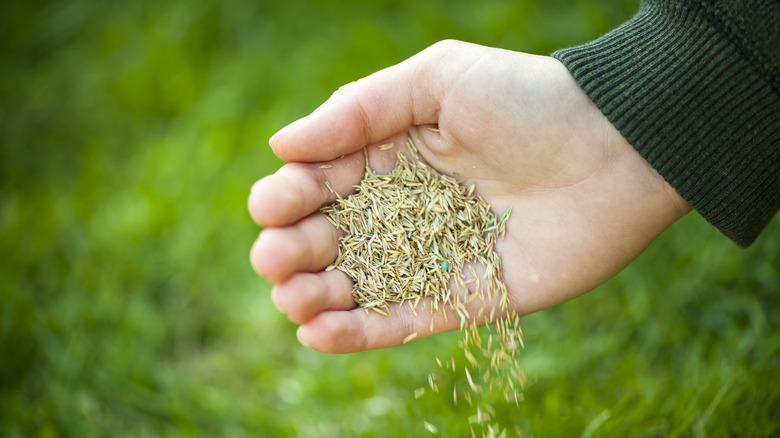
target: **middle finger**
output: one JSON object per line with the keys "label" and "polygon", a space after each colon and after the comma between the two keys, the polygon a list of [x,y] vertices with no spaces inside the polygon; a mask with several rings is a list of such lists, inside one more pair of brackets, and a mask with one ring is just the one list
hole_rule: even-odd
{"label": "middle finger", "polygon": [[338,250],[338,232],[323,214],[317,213],[307,217],[290,226],[264,229],[253,245],[250,256],[252,265],[258,273],[273,283],[280,283],[296,272],[316,272],[322,270],[336,258]]}

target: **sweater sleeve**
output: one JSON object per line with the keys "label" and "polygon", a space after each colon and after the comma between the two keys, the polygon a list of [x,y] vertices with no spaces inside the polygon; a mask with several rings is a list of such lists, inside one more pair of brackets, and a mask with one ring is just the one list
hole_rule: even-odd
{"label": "sweater sleeve", "polygon": [[780,208],[780,42],[780,2],[775,0],[707,1],[679,0],[649,0],[643,2],[636,16],[625,24],[596,40],[581,46],[557,51],[552,55],[566,66],[583,89],[611,122],[635,148],[693,208],[724,234],[743,247],[749,246]]}

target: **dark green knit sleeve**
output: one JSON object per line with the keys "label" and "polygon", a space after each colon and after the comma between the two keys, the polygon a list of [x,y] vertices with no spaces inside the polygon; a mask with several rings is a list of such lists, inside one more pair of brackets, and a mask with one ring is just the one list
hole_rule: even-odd
{"label": "dark green knit sleeve", "polygon": [[780,20],[780,0],[711,1],[660,0],[643,2],[637,15],[622,26],[594,41],[581,46],[557,51],[552,55],[566,66],[586,93],[639,153],[708,221],[741,246],[750,245],[780,208]]}

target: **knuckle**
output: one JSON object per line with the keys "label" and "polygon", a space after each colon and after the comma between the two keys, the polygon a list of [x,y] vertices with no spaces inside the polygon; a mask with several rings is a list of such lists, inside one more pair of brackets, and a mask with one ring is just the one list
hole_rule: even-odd
{"label": "knuckle", "polygon": [[352,81],[350,82],[342,85],[333,93],[336,94],[343,93],[352,89],[358,84],[358,81]]}
{"label": "knuckle", "polygon": [[427,50],[438,55],[448,54],[460,48],[464,45],[464,42],[458,40],[452,39],[445,39],[437,42],[432,45]]}

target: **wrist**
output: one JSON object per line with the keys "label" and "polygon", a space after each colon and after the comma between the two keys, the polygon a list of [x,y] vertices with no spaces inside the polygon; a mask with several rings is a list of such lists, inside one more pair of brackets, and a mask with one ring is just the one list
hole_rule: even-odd
{"label": "wrist", "polygon": [[[552,55],[563,62],[587,94],[641,155],[706,219],[739,245],[748,246],[774,215],[780,202],[780,179],[768,176],[780,173],[780,160],[773,145],[780,137],[778,94],[761,68],[761,64],[744,55],[722,31],[708,21],[701,8],[691,8],[680,2],[646,2],[634,18],[610,33],[588,44],[556,52]],[[756,31],[764,32],[765,27],[756,26]]]}

